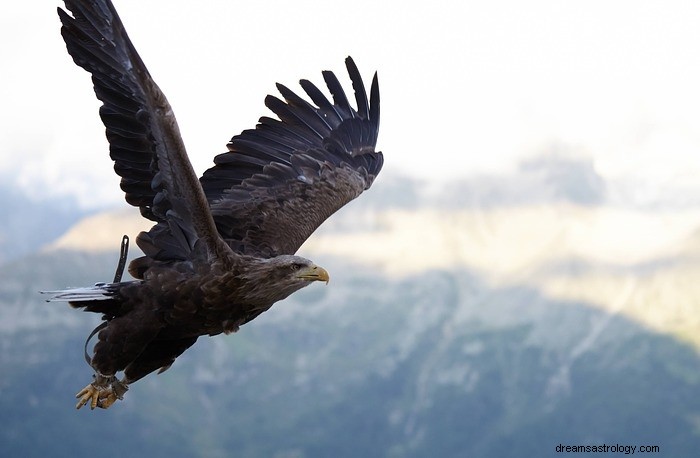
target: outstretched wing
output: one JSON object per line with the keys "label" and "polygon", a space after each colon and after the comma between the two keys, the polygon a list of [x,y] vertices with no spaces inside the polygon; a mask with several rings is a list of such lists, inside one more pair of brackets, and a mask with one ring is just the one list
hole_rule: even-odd
{"label": "outstretched wing", "polygon": [[143,216],[160,223],[161,229],[169,234],[164,246],[152,246],[148,238],[139,238],[137,242],[145,252],[169,252],[171,257],[188,258],[198,240],[203,240],[207,259],[231,252],[217,234],[204,193],[188,159],[173,112],[166,98],[153,80],[130,40],[119,17],[110,0],[64,0],[73,17],[59,8],[58,13],[63,25],[61,32],[69,52],[76,64],[91,73],[96,95],[103,102],[100,111],[110,146],[110,156],[115,161],[114,170],[122,178],[121,183],[127,202],[140,208]]}
{"label": "outstretched wing", "polygon": [[[371,84],[369,100],[362,80],[354,61],[348,56],[346,64],[355,93],[357,110],[351,106],[336,76],[330,70],[322,73],[333,98],[332,104],[309,80],[299,81],[314,106],[281,84],[277,86],[285,101],[269,95],[264,101],[280,120],[262,116],[255,129],[247,130],[234,137],[228,145],[229,152],[216,156],[215,166],[207,170],[200,179],[219,233],[235,252],[264,257],[294,253],[322,222],[339,209],[371,186],[383,163],[383,155],[375,150],[379,125],[379,91],[376,73]],[[163,223],[153,227],[145,236],[154,241],[154,245],[165,246],[173,242]],[[170,259],[167,252],[151,255],[157,259]]]}
{"label": "outstretched wing", "polygon": [[375,151],[379,125],[379,91],[376,73],[372,82],[369,101],[359,71],[349,56],[346,65],[355,93],[357,109],[351,106],[336,76],[330,71],[323,72],[324,79],[333,97],[333,104],[310,81],[302,80],[300,84],[315,106],[282,85],[276,85],[285,101],[269,95],[264,102],[280,119],[262,117],[255,129],[247,130],[232,139],[228,146],[230,151],[215,157],[215,166],[206,171],[200,179],[220,234],[235,252],[267,257],[283,254],[293,254],[321,223],[343,206],[369,188],[384,163],[382,154]]}

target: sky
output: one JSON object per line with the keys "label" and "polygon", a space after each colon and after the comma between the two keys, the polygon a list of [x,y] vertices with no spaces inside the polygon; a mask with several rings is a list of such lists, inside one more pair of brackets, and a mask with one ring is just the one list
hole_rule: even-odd
{"label": "sky", "polygon": [[[604,178],[637,181],[651,193],[666,186],[680,186],[700,192],[700,127],[700,3],[689,1],[500,1],[492,2],[284,1],[244,2],[225,0],[116,0],[115,5],[135,46],[174,109],[195,170],[203,172],[232,136],[254,125],[260,116],[269,114],[262,101],[281,82],[294,90],[300,77],[322,84],[321,70],[334,70],[349,89],[343,59],[352,54],[368,84],[375,69],[379,74],[383,112],[378,147],[385,153],[385,173],[407,174],[435,184],[474,174],[511,172],[521,160],[547,152],[589,158]],[[60,37],[55,1],[39,0],[7,4],[0,20],[0,102],[0,175],[35,196],[76,196],[82,207],[96,207],[123,202],[112,167],[88,74],[74,65]]]}

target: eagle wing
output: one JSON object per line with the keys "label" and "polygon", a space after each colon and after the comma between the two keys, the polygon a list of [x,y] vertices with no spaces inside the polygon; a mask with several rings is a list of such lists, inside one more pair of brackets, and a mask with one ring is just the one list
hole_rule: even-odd
{"label": "eagle wing", "polygon": [[173,112],[166,98],[153,80],[130,40],[118,15],[110,1],[66,0],[65,4],[72,16],[58,7],[58,12],[62,25],[61,32],[69,52],[76,64],[91,73],[96,96],[103,104],[100,109],[100,115],[105,127],[115,171],[121,178],[121,187],[129,204],[139,207],[143,216],[156,222],[169,236],[163,240],[168,245],[153,247],[144,239],[144,251],[168,252],[172,258],[190,258],[197,243],[205,249],[205,260],[232,255],[231,250],[218,235],[205,195],[187,156]]}
{"label": "eagle wing", "polygon": [[[271,257],[282,254],[293,254],[324,220],[371,186],[383,163],[383,153],[375,152],[380,114],[378,80],[375,72],[370,90],[369,100],[360,74],[353,60],[348,56],[346,65],[355,93],[357,109],[351,106],[336,75],[328,70],[322,74],[332,96],[333,103],[309,80],[301,80],[300,84],[315,106],[280,84],[276,85],[285,101],[269,95],[264,104],[280,118],[261,117],[255,129],[246,130],[234,137],[228,145],[229,151],[215,157],[215,165],[206,171],[200,179],[219,233],[234,252],[261,257]],[[153,246],[167,246],[173,243],[165,225],[160,223],[143,236]],[[169,253],[163,251],[150,255],[158,259],[168,260]]]}
{"label": "eagle wing", "polygon": [[333,99],[332,104],[316,86],[307,80],[301,80],[300,84],[315,106],[280,84],[276,85],[285,101],[269,95],[265,100],[266,106],[278,116],[280,120],[262,117],[255,129],[247,130],[231,139],[228,152],[215,157],[215,166],[206,171],[200,179],[219,232],[235,252],[266,257],[294,253],[324,220],[371,186],[383,163],[382,152],[375,152],[380,115],[378,82],[376,72],[373,78],[369,100],[360,74],[353,60],[348,56],[346,66],[354,89],[357,108],[351,106],[335,74],[329,71],[322,72]]}

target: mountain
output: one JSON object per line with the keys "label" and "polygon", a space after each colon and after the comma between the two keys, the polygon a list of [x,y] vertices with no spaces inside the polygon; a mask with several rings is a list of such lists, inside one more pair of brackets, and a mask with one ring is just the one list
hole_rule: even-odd
{"label": "mountain", "polygon": [[3,375],[0,390],[0,450],[3,456],[88,456],[98,451],[103,456],[145,455],[158,456],[551,456],[556,445],[598,444],[660,445],[667,456],[692,456],[700,443],[698,432],[700,361],[695,349],[673,337],[652,330],[620,314],[612,314],[584,302],[556,300],[526,286],[491,287],[474,272],[463,268],[435,269],[397,279],[374,269],[327,257],[321,261],[338,275],[328,287],[314,286],[280,304],[231,337],[203,338],[165,374],[149,377],[132,387],[125,400],[108,411],[74,411],[72,394],[89,381],[90,371],[82,359],[83,340],[97,322],[96,317],[38,300],[35,291],[49,282],[75,284],[110,277],[116,253],[97,255],[57,252],[27,259],[0,272],[5,277],[0,338]]}
{"label": "mountain", "polygon": [[666,212],[625,208],[567,197],[526,199],[483,205],[443,206],[451,192],[425,194],[418,182],[395,180],[389,187],[398,204],[376,204],[383,196],[374,193],[336,214],[299,251],[330,271],[330,285],[312,285],[280,303],[233,335],[202,338],[163,375],[153,375],[133,385],[123,401],[106,411],[75,411],[73,395],[90,380],[91,371],[83,360],[84,340],[100,319],[60,304],[44,303],[36,291],[108,281],[113,276],[120,237],[125,232],[134,237],[144,224],[134,212],[96,215],[81,222],[40,252],[0,265],[0,456],[80,456],[321,457],[329,456],[448,457],[560,456],[556,446],[608,445],[659,447],[655,456],[694,457],[700,444],[700,307],[696,280],[700,274],[700,211],[694,207]]}
{"label": "mountain", "polygon": [[40,247],[59,236],[78,220],[86,216],[89,212],[78,207],[75,201],[63,199],[54,199],[49,196],[44,200],[32,199],[26,195],[6,176],[0,174],[0,214],[4,216],[0,220],[0,264],[19,258],[37,251]]}
{"label": "mountain", "polygon": [[438,200],[441,206],[449,208],[487,208],[507,206],[557,203],[566,202],[587,206],[605,203],[607,198],[608,186],[604,179],[598,174],[590,158],[566,155],[562,148],[553,148],[551,152],[525,159],[518,163],[514,172],[510,174],[484,174],[470,177],[447,184],[447,189]]}

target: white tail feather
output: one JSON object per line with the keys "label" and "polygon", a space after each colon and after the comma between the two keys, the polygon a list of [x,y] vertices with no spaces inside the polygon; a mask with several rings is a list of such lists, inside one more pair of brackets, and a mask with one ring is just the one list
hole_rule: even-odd
{"label": "white tail feather", "polygon": [[73,288],[64,290],[52,291],[41,291],[40,294],[50,294],[53,296],[45,300],[48,302],[58,301],[67,302],[94,301],[113,299],[113,293],[108,288],[109,285],[104,283],[99,283],[91,287]]}

